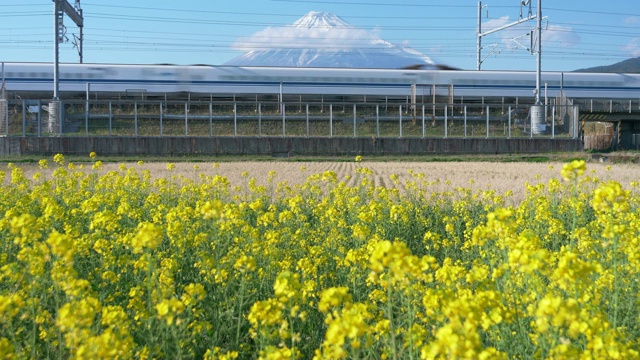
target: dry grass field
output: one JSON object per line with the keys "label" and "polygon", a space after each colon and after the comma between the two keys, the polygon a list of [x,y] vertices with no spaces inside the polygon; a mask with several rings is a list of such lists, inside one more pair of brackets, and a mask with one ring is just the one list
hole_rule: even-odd
{"label": "dry grass field", "polygon": [[[100,174],[110,171],[119,171],[123,165],[140,171],[149,170],[152,177],[181,177],[200,181],[200,174],[226,176],[233,187],[247,185],[249,178],[256,178],[257,184],[266,185],[270,172],[275,172],[273,179],[274,184],[285,182],[291,187],[303,183],[309,176],[327,171],[334,171],[340,180],[346,181],[347,185],[355,185],[361,175],[356,173],[357,167],[366,167],[372,171],[374,184],[378,186],[405,188],[407,182],[414,180],[421,184],[427,184],[432,193],[453,190],[460,187],[474,191],[495,190],[497,194],[503,194],[508,191],[512,192],[512,201],[517,202],[525,197],[526,184],[546,183],[553,178],[561,179],[562,162],[529,163],[523,162],[402,162],[367,161],[365,157],[363,162],[347,161],[326,162],[316,161],[302,162],[280,161],[239,161],[215,163],[211,162],[174,162],[174,170],[168,170],[166,162],[121,162],[105,163],[101,170],[92,170],[90,164],[84,163],[84,171],[94,171]],[[619,182],[628,189],[631,182],[640,180],[640,165],[631,163],[612,163],[588,162],[586,176],[595,177],[603,181],[614,180]],[[40,170],[37,163],[20,164],[28,179]],[[5,183],[9,181],[10,171],[5,163],[0,165],[0,171],[6,171]],[[51,173],[58,165],[49,160],[49,167],[45,172]],[[392,174],[398,177],[396,183],[391,179]]]}

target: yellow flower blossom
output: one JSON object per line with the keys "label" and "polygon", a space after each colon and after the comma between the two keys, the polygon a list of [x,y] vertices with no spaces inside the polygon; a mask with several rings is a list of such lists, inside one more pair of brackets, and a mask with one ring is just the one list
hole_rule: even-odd
{"label": "yellow flower blossom", "polygon": [[586,162],[583,160],[574,160],[569,163],[564,164],[561,173],[565,181],[576,179],[584,174],[586,170]]}
{"label": "yellow flower blossom", "polygon": [[64,164],[65,160],[65,159],[64,155],[60,154],[56,154],[55,156],[54,154],[53,160],[55,163],[61,166]]}
{"label": "yellow flower blossom", "polygon": [[344,303],[351,303],[351,296],[347,287],[333,287],[323,291],[320,300],[318,304],[318,308],[321,312],[326,313],[331,309],[336,307]]}
{"label": "yellow flower blossom", "polygon": [[[481,359],[522,358],[639,358],[640,318],[637,308],[640,261],[640,206],[638,181],[632,181],[629,190],[614,181],[597,180],[595,170],[582,179],[586,165],[578,160],[565,164],[555,179],[535,184],[514,184],[514,192],[502,195],[491,189],[454,188],[454,179],[435,179],[412,170],[389,181],[372,169],[357,166],[344,176],[330,170],[313,174],[302,184],[275,183],[275,171],[265,179],[235,179],[205,172],[195,178],[177,173],[155,175],[148,169],[121,164],[115,171],[93,171],[66,163],[62,155],[53,158],[57,168],[50,171],[46,161],[24,166],[40,174],[33,181],[18,164],[9,164],[10,179],[1,171],[0,232],[0,353],[7,358],[59,357],[78,358],[192,358],[223,359],[250,358],[334,359],[347,358],[458,358]],[[525,194],[522,200],[516,198],[517,185]],[[108,167],[95,160],[96,170]]]}
{"label": "yellow flower blossom", "polygon": [[141,223],[138,227],[138,231],[136,235],[132,238],[131,243],[132,250],[134,254],[142,253],[146,249],[153,250],[159,246],[162,242],[163,238],[163,234],[161,229],[156,225],[152,223]]}

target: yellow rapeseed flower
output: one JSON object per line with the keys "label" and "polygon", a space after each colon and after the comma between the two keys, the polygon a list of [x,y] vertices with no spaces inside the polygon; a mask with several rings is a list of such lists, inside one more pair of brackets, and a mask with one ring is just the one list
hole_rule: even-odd
{"label": "yellow rapeseed flower", "polygon": [[323,291],[320,300],[318,304],[318,308],[321,312],[326,313],[331,309],[339,306],[344,303],[350,303],[352,298],[347,287],[342,286],[340,287],[332,287]]}
{"label": "yellow rapeseed flower", "polygon": [[60,154],[55,154],[53,158],[54,162],[58,164],[59,165],[63,165],[65,160],[65,159],[64,155]]}
{"label": "yellow rapeseed flower", "polygon": [[577,178],[583,175],[586,170],[586,162],[583,160],[574,160],[569,163],[564,164],[561,173],[566,182]]}
{"label": "yellow rapeseed flower", "polygon": [[145,222],[138,225],[138,233],[132,238],[131,243],[133,253],[136,254],[142,253],[146,249],[152,250],[158,247],[161,243],[163,239],[163,234],[162,229],[158,226],[152,223]]}

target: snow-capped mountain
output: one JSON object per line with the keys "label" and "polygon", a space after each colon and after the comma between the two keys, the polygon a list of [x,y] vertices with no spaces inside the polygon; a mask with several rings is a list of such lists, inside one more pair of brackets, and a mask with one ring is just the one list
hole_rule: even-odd
{"label": "snow-capped mountain", "polygon": [[299,28],[326,28],[324,29],[344,27],[346,28],[353,27],[336,15],[331,13],[311,11],[304,16],[293,23],[293,26]]}
{"label": "snow-capped mountain", "polygon": [[246,50],[246,53],[229,61],[224,65],[247,66],[275,66],[320,67],[370,68],[400,68],[414,66],[425,68],[437,68],[438,66],[431,58],[413,49],[391,43],[380,38],[372,32],[352,26],[334,14],[311,11],[291,25],[274,28],[270,27],[238,42],[235,48]]}

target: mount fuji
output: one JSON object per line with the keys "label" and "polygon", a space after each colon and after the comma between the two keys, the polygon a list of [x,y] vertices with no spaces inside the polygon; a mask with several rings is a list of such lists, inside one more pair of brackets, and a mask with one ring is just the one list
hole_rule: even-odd
{"label": "mount fuji", "polygon": [[372,32],[352,26],[334,14],[311,11],[291,25],[280,27],[269,27],[237,42],[235,48],[247,52],[229,61],[224,65],[244,66],[324,67],[359,68],[404,68],[408,67],[434,69],[446,67],[436,63],[428,56],[408,47],[397,45],[384,40]]}

